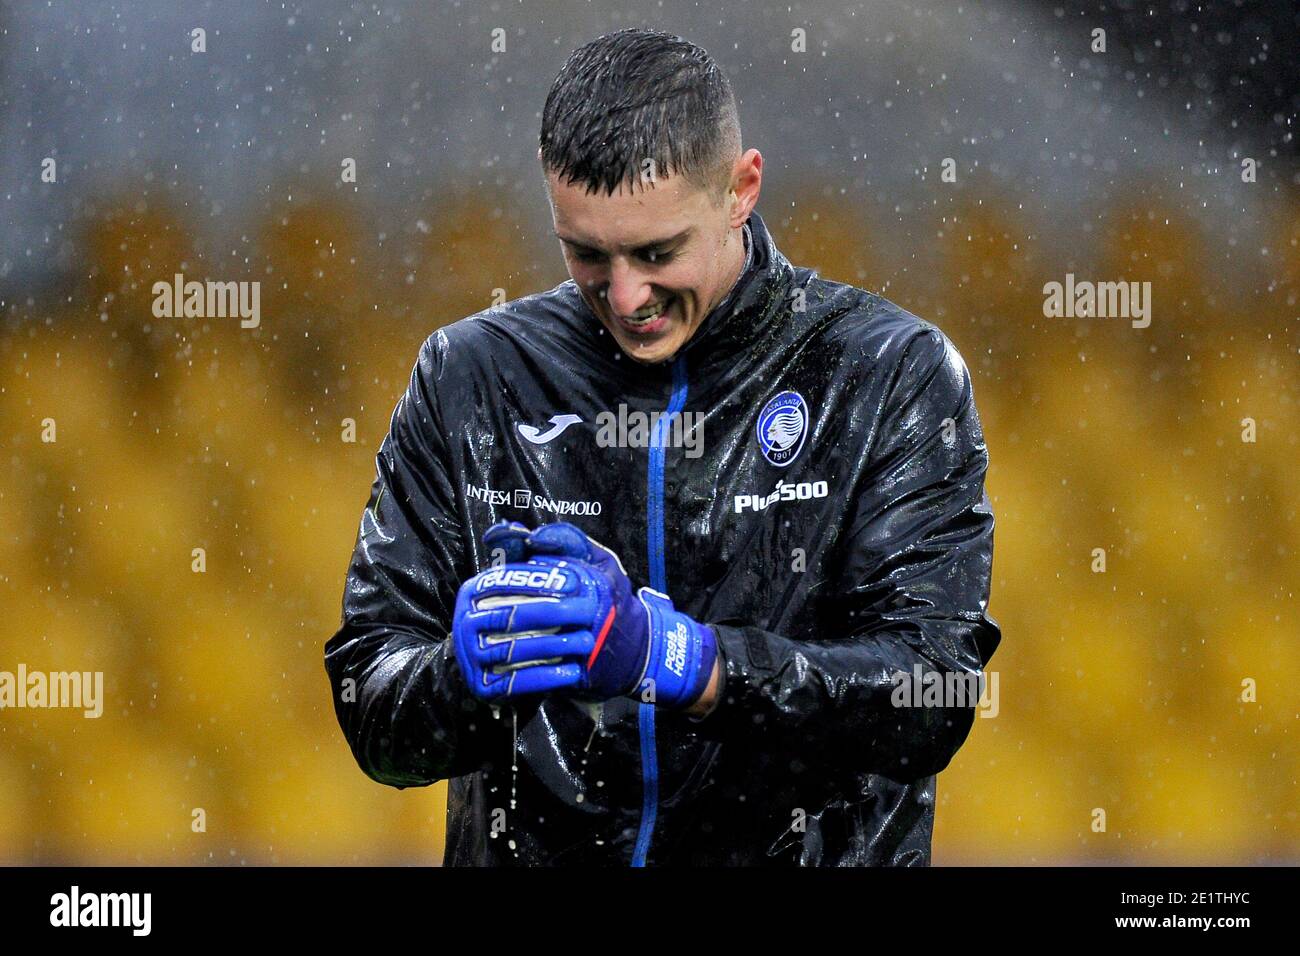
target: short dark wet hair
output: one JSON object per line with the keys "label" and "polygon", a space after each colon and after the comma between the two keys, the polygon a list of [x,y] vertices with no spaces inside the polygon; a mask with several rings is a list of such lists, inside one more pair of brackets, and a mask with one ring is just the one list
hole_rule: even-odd
{"label": "short dark wet hair", "polygon": [[676,35],[645,29],[626,29],[597,38],[573,52],[558,74],[547,97],[542,116],[540,141],[543,170],[556,172],[564,183],[585,183],[588,193],[601,189],[612,195],[622,182],[633,188],[649,167],[657,178],[680,174],[695,187],[707,189],[718,204],[728,193],[732,165],[740,150],[740,129],[733,89],[723,70],[704,49]]}

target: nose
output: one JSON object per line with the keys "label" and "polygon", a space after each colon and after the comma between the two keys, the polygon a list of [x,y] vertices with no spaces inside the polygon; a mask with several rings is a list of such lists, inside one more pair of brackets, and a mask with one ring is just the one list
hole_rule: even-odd
{"label": "nose", "polygon": [[638,271],[624,259],[614,259],[610,267],[609,280],[604,290],[604,295],[612,312],[619,316],[629,316],[639,309],[654,301],[653,292],[650,285]]}

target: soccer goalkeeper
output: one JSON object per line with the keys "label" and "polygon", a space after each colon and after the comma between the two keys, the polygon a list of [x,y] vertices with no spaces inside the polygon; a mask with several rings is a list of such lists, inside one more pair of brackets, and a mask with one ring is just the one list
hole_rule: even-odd
{"label": "soccer goalkeeper", "polygon": [[[900,674],[981,675],[1001,637],[987,613],[994,521],[983,486],[988,458],[965,364],[940,330],[881,297],[790,264],[756,211],[764,162],[755,148],[742,151],[735,100],[726,76],[704,50],[666,33],[625,29],[576,50],[557,77],[542,111],[539,158],[570,281],[449,324],[426,340],[382,445],[345,585],[341,627],[325,646],[337,717],[363,771],[395,788],[450,781],[445,862],[450,865],[928,865],[936,781],[972,728],[972,700],[898,706]],[[654,427],[597,430],[613,417]]]}

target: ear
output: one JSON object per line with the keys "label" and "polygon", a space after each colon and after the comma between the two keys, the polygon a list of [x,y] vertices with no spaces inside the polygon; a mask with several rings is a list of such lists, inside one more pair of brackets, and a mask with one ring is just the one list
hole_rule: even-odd
{"label": "ear", "polygon": [[751,148],[744,153],[737,162],[733,178],[731,216],[733,227],[739,227],[748,219],[758,200],[761,187],[763,159],[758,150]]}

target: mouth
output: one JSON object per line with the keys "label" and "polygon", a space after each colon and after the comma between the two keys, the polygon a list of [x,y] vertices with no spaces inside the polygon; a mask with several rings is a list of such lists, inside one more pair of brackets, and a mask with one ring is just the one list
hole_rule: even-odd
{"label": "mouth", "polygon": [[672,309],[677,300],[672,296],[649,305],[630,316],[615,316],[614,321],[624,331],[633,336],[649,336],[659,333],[667,327]]}

